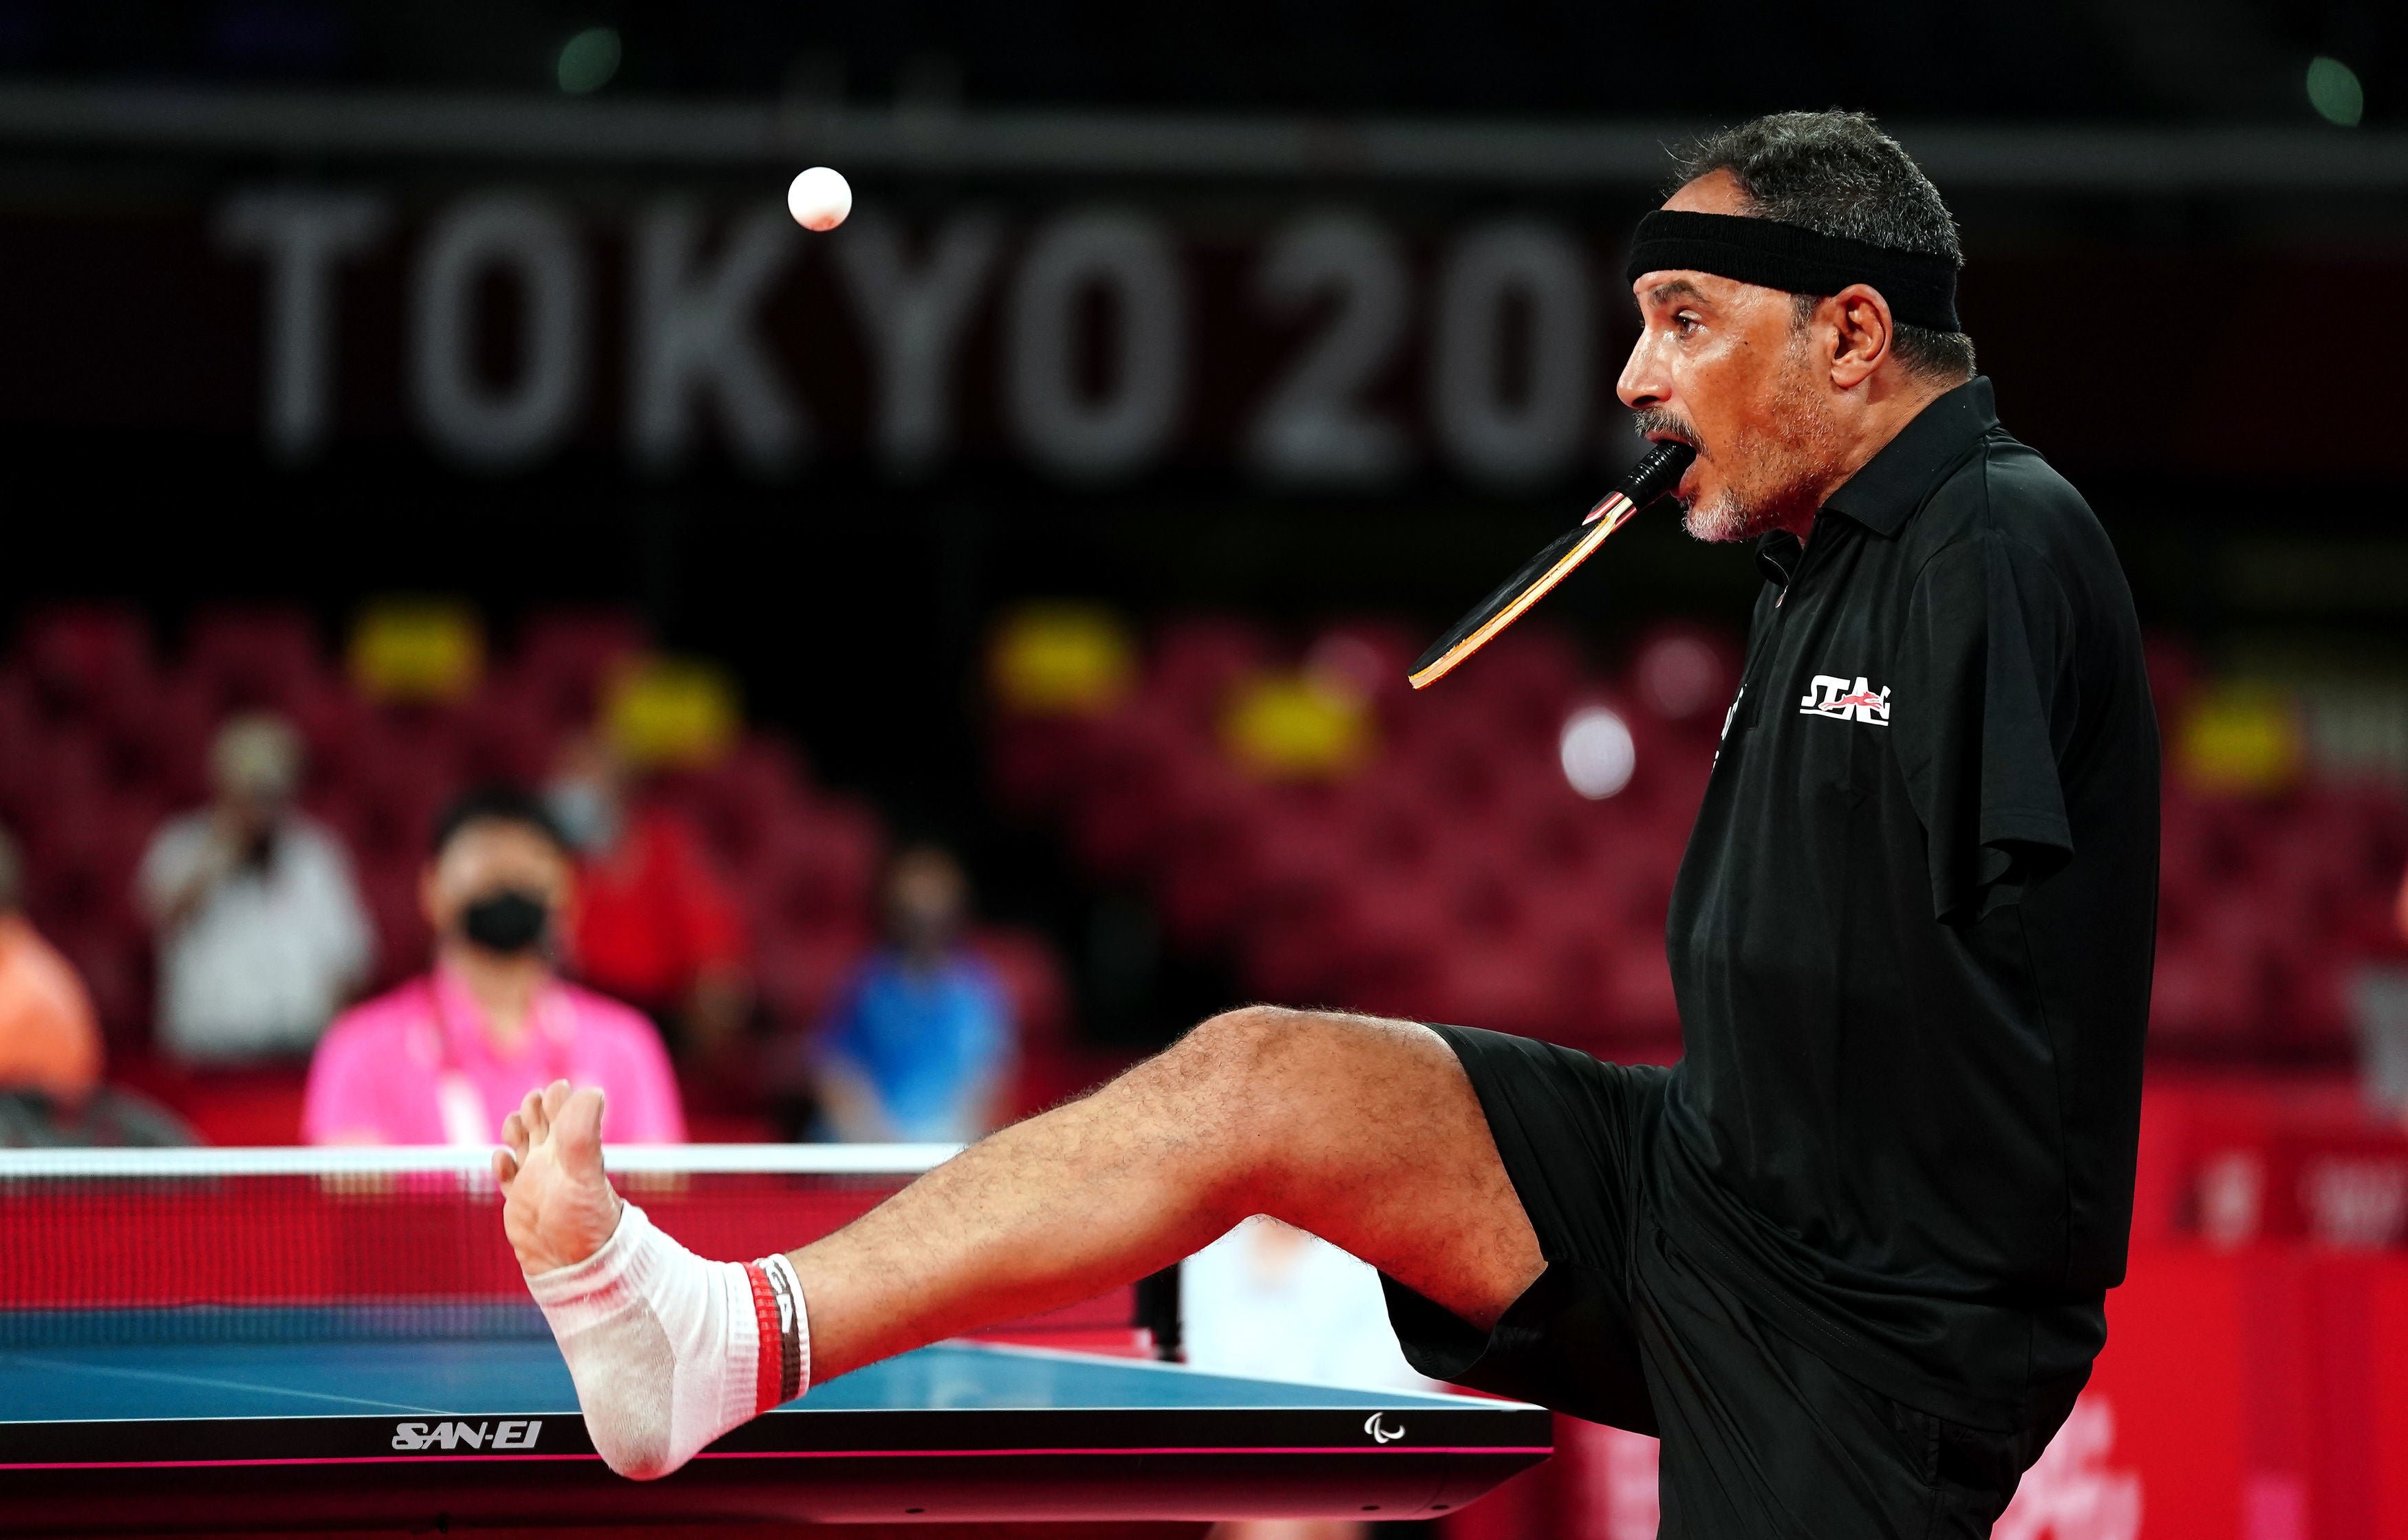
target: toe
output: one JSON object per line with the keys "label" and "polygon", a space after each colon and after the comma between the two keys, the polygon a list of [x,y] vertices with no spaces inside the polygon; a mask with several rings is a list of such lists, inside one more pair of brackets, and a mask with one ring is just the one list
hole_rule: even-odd
{"label": "toe", "polygon": [[540,1142],[548,1136],[550,1120],[543,1092],[530,1090],[523,1102],[519,1113],[531,1142]]}
{"label": "toe", "polygon": [[496,1149],[493,1155],[493,1168],[496,1181],[506,1193],[518,1174],[519,1162],[509,1150]]}
{"label": "toe", "polygon": [[505,1118],[501,1131],[502,1140],[508,1147],[509,1152],[518,1161],[524,1161],[530,1142],[526,1122],[523,1111],[513,1111]]}
{"label": "toe", "polygon": [[557,1153],[567,1170],[581,1175],[590,1172],[598,1175],[601,1163],[601,1126],[606,1101],[599,1088],[587,1087],[564,1097],[554,1113],[553,1134]]}

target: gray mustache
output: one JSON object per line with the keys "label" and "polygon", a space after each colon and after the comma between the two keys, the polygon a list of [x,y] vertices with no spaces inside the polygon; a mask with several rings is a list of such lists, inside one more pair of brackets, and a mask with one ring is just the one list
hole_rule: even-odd
{"label": "gray mustache", "polygon": [[1681,437],[1698,449],[1700,453],[1705,452],[1702,441],[1692,425],[1671,413],[1656,408],[1642,408],[1633,412],[1634,428],[1642,435],[1650,433],[1664,433]]}

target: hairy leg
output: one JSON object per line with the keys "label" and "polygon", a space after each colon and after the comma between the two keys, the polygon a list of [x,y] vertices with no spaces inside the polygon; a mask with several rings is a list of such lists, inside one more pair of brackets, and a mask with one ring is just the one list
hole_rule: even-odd
{"label": "hairy leg", "polygon": [[[1088,1096],[991,1135],[837,1233],[789,1254],[805,1299],[814,1380],[1000,1320],[1077,1302],[1183,1259],[1254,1213],[1267,1213],[1334,1243],[1477,1325],[1491,1326],[1544,1265],[1467,1077],[1441,1038],[1414,1023],[1254,1005],[1209,1020],[1178,1044]],[[579,1263],[612,1235],[620,1206],[601,1176],[600,1094],[557,1085],[529,1097],[504,1125],[509,1150],[496,1155],[508,1233],[529,1275]]]}
{"label": "hairy leg", "polygon": [[823,1378],[985,1324],[1074,1303],[1185,1258],[1251,1215],[1265,1212],[1334,1243],[1478,1325],[1491,1325],[1544,1265],[1469,1084],[1453,1053],[1434,1033],[1412,1023],[1255,1006],[1211,1019],[1168,1050],[1084,1098],[996,1133],[842,1230],[790,1255],[807,1304],[815,1376]]}

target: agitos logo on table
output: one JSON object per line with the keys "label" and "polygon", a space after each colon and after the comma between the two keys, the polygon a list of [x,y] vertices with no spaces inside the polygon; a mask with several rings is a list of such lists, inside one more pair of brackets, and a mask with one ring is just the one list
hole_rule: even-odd
{"label": "agitos logo on table", "polygon": [[432,1449],[450,1451],[459,1448],[534,1449],[543,1423],[540,1419],[471,1422],[448,1420],[430,1425],[420,1421],[396,1423],[392,1448],[411,1452]]}

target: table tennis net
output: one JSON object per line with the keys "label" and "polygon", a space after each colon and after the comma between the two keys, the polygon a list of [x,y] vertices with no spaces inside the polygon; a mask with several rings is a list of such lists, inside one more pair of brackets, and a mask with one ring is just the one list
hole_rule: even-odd
{"label": "table tennis net", "polygon": [[[177,1151],[0,1152],[0,1348],[79,1344],[543,1336],[545,1331],[502,1230],[500,1195],[489,1172],[450,1151]],[[947,1151],[898,1146],[887,1170],[867,1150],[762,1146],[750,1158],[724,1146],[644,1150],[640,1168],[612,1170],[613,1182],[669,1233],[706,1257],[743,1261],[808,1243],[862,1214]]]}

